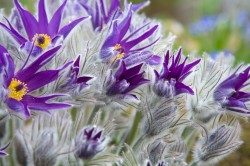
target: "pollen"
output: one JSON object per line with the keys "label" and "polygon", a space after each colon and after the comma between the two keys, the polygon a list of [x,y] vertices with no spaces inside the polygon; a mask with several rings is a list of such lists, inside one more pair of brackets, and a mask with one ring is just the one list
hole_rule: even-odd
{"label": "pollen", "polygon": [[120,44],[116,44],[114,47],[114,50],[118,51],[119,50],[122,48]]}
{"label": "pollen", "polygon": [[39,47],[43,50],[45,50],[51,42],[51,40],[50,36],[49,36],[46,34],[36,34],[33,38],[32,40],[34,41],[35,39],[35,45]]}
{"label": "pollen", "polygon": [[114,50],[119,52],[117,55],[109,60],[111,62],[113,62],[119,59],[122,59],[124,56],[124,51],[121,45],[120,44],[116,44],[114,47]]}
{"label": "pollen", "polygon": [[15,99],[19,101],[22,100],[23,96],[27,93],[28,89],[26,84],[14,78],[13,78],[8,88],[9,90],[9,98],[11,98]]}

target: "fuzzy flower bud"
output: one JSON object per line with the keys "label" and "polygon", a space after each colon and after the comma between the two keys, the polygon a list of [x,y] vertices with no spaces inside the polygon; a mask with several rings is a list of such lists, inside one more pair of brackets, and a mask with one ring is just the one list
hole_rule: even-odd
{"label": "fuzzy flower bud", "polygon": [[87,127],[80,132],[76,138],[75,145],[76,150],[75,152],[75,156],[82,159],[90,159],[94,157],[94,156],[105,148],[106,142],[107,142],[105,137],[103,135],[103,130],[98,129],[94,126],[92,127]]}
{"label": "fuzzy flower bud", "polygon": [[177,106],[175,102],[171,99],[164,101],[155,107],[153,108],[147,108],[147,104],[144,104],[144,111],[146,111],[147,115],[147,120],[145,121],[144,130],[145,134],[148,136],[154,136],[159,134],[163,131],[173,126],[176,121],[177,113]]}
{"label": "fuzzy flower bud", "polygon": [[53,166],[56,162],[56,157],[55,153],[56,145],[55,147],[57,141],[56,136],[57,136],[56,133],[50,130],[48,130],[41,133],[37,141],[37,145],[34,149],[33,155],[34,159],[34,162],[36,166],[45,166],[43,165],[49,166]]}
{"label": "fuzzy flower bud", "polygon": [[206,164],[210,165],[209,164],[213,165],[223,158],[231,153],[239,147],[243,142],[239,140],[240,132],[240,127],[237,123],[234,127],[226,125],[222,125],[218,127],[215,131],[209,133],[207,137],[201,138],[196,146],[194,153],[194,156],[196,160],[196,162],[201,164],[202,165]]}

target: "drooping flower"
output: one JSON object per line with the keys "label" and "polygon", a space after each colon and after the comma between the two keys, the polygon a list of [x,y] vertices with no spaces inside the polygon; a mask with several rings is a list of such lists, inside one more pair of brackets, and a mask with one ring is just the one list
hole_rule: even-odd
{"label": "drooping flower", "polygon": [[[112,0],[109,4],[109,1],[107,0],[100,0],[90,1],[82,0],[78,0],[82,6],[88,13],[91,17],[91,18],[93,29],[100,31],[101,30],[105,27],[113,20],[118,18],[121,14],[121,1],[119,0]],[[132,9],[133,11],[137,11],[141,9],[149,4],[149,1],[146,1],[141,3],[132,5]],[[125,0],[125,5],[123,6],[127,6],[128,4],[127,0]]]}
{"label": "drooping flower", "polygon": [[111,70],[105,83],[106,91],[106,95],[109,96],[120,95],[131,96],[135,98],[136,98],[136,96],[128,93],[141,85],[149,82],[149,80],[143,78],[144,72],[139,73],[141,68],[143,64],[138,65],[131,68],[127,69],[125,63],[123,62],[122,61],[121,65],[114,75]]}
{"label": "drooping flower", "polygon": [[240,68],[240,66],[234,73],[218,85],[214,92],[214,100],[220,103],[222,107],[234,112],[242,114],[250,114],[246,105],[245,106],[246,102],[250,101],[250,92],[244,92],[244,87],[248,86],[249,85],[249,81],[250,75],[249,76],[250,67],[247,67],[245,70],[238,74],[237,73]]}
{"label": "drooping flower", "polygon": [[[154,62],[157,59],[152,52],[149,54],[149,50],[145,50],[157,42],[159,38],[151,38],[158,29],[158,25],[150,26],[150,22],[146,23],[139,28],[131,28],[132,13],[133,13],[131,5],[128,5],[126,11],[124,11],[123,15],[118,18],[120,19],[113,20],[110,26],[108,34],[101,48],[100,55],[100,59],[105,62],[111,62],[122,59],[124,60],[136,54],[139,56],[134,57],[135,59],[134,65],[140,63],[144,61],[149,61],[150,58],[153,58]],[[143,42],[147,41],[146,44]]]}
{"label": "drooping flower", "polygon": [[182,63],[180,63],[181,59],[182,49],[179,49],[176,59],[174,55],[173,55],[171,59],[169,51],[166,53],[165,60],[163,64],[163,69],[162,67],[161,73],[159,73],[155,70],[154,69],[155,77],[155,81],[153,87],[154,92],[159,96],[164,97],[172,97],[183,93],[194,94],[193,90],[188,86],[183,83],[183,80],[192,72],[191,69],[197,65],[200,61],[200,59],[197,60],[189,64],[185,64],[188,58],[187,56]]}
{"label": "drooping flower", "polygon": [[87,127],[83,129],[84,130],[80,132],[76,138],[75,143],[76,152],[75,150],[75,156],[81,159],[90,159],[103,150],[104,150],[106,143],[107,145],[107,140],[105,136],[104,135],[103,130],[98,129],[96,126],[92,126],[94,127]]}
{"label": "drooping flower", "polygon": [[[26,34],[21,33],[19,28],[15,29],[9,21],[5,18],[8,24],[6,25],[0,22],[0,26],[4,28],[14,39],[19,45],[30,52],[33,42],[37,46],[32,49],[33,55],[36,55],[47,49],[51,45],[52,45],[61,37],[66,38],[73,28],[82,21],[88,17],[83,17],[79,18],[64,26],[60,29],[61,23],[61,19],[63,11],[67,1],[65,0],[63,4],[59,7],[52,17],[49,22],[48,19],[44,0],[40,0],[38,4],[38,20],[28,11],[22,8],[18,0],[14,0],[15,5],[23,24]],[[27,38],[24,36],[27,35]]]}
{"label": "drooping flower", "polygon": [[93,77],[88,76],[84,76],[78,77],[79,72],[80,58],[80,54],[78,57],[72,65],[69,72],[68,73],[64,82],[59,86],[59,90],[65,92],[80,92],[80,91],[88,86],[87,82],[93,78]]}
{"label": "drooping flower", "polygon": [[44,53],[28,66],[26,65],[28,58],[20,70],[14,73],[15,69],[15,65],[10,55],[4,47],[0,45],[0,61],[1,91],[1,96],[2,102],[6,104],[10,109],[25,116],[26,118],[30,118],[30,109],[38,110],[42,111],[49,112],[49,110],[57,109],[69,107],[69,104],[61,103],[47,103],[48,100],[58,97],[63,95],[58,95],[54,94],[49,96],[37,97],[31,95],[30,93],[56,80],[59,76],[59,72],[68,66],[71,62],[65,64],[62,68],[55,70],[49,70],[39,71],[42,67],[48,63],[56,54],[56,53],[60,48],[62,46],[58,46]]}

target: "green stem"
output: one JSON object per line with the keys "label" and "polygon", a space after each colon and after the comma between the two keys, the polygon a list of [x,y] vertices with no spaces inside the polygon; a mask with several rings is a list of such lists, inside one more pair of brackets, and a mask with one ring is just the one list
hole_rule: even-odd
{"label": "green stem", "polygon": [[125,141],[128,145],[131,145],[136,137],[137,131],[138,131],[138,127],[141,121],[142,116],[141,111],[137,111],[135,116],[134,121],[132,126],[131,131],[129,135]]}
{"label": "green stem", "polygon": [[[142,116],[141,111],[137,111],[134,119],[133,124],[131,128],[130,134],[128,134],[128,135],[124,142],[128,144],[129,145],[131,145],[134,141],[137,135],[136,136],[138,129],[138,127],[141,121]],[[119,154],[121,154],[121,152],[122,152],[126,149],[124,146],[119,150]]]}

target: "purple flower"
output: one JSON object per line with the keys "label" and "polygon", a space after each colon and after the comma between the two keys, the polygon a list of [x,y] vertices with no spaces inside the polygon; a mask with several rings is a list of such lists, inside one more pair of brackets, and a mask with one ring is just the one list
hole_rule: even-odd
{"label": "purple flower", "polygon": [[[82,6],[88,13],[91,17],[92,24],[94,29],[99,31],[101,30],[113,20],[119,17],[120,16],[122,11],[120,10],[121,4],[120,0],[112,0],[110,4],[108,1],[109,0],[97,0],[93,2],[94,1],[82,0],[78,0]],[[137,11],[141,9],[149,4],[149,0],[138,4],[132,5],[132,9],[133,11]],[[125,5],[123,6],[127,6],[128,4],[127,0],[125,0]]]}
{"label": "purple flower", "polygon": [[20,27],[16,30],[11,24],[8,20],[9,19],[5,18],[8,24],[9,25],[6,25],[0,22],[0,26],[4,28],[15,40],[17,42],[23,47],[29,51],[30,51],[33,41],[36,47],[32,50],[32,51],[34,55],[36,55],[46,49],[50,44],[54,44],[60,36],[61,37],[66,38],[67,36],[73,28],[87,17],[82,17],[73,21],[70,23],[60,28],[61,24],[61,19],[63,11],[67,1],[65,0],[63,4],[59,7],[48,23],[48,19],[44,0],[40,0],[38,6],[38,20],[29,12],[21,7],[21,6],[18,1],[19,0],[14,0],[14,2],[19,14],[20,19],[21,18],[24,28],[26,32],[27,38],[20,32],[19,33]]}
{"label": "purple flower", "polygon": [[161,73],[159,73],[155,70],[154,69],[155,77],[155,81],[153,87],[154,92],[159,96],[164,97],[172,97],[183,93],[194,94],[193,90],[188,86],[183,83],[183,81],[192,71],[190,70],[200,62],[200,59],[193,62],[189,64],[185,64],[188,58],[186,57],[182,63],[180,63],[181,59],[182,49],[179,49],[176,59],[174,55],[173,55],[171,59],[169,51],[166,53],[165,60],[163,64],[163,69],[162,67]]}
{"label": "purple flower", "polygon": [[3,151],[10,145],[8,144],[2,147],[0,147],[0,158],[8,155],[8,154]]}
{"label": "purple flower", "polygon": [[250,77],[249,73],[250,69],[250,65],[242,72],[238,74],[237,73],[240,67],[230,76],[225,80],[218,85],[214,93],[214,100],[220,103],[222,107],[234,112],[239,113],[246,114],[250,114],[245,104],[246,102],[250,101],[250,94],[249,92],[245,92],[244,93],[243,88],[250,84],[248,83]]}
{"label": "purple flower", "polygon": [[139,73],[141,68],[143,64],[138,65],[131,68],[127,69],[125,63],[123,62],[122,61],[121,65],[115,74],[113,75],[111,70],[105,84],[106,88],[106,95],[110,96],[119,95],[131,96],[134,98],[136,98],[136,96],[128,93],[141,85],[149,82],[149,80],[143,78],[144,72]]}
{"label": "purple flower", "polygon": [[[135,58],[134,63],[140,63],[143,61],[147,61],[152,57],[154,57],[153,53],[150,52],[146,50],[144,49],[148,48],[157,42],[159,38],[155,39],[154,38],[149,40],[149,38],[153,36],[156,31],[159,25],[155,25],[151,28],[150,23],[146,23],[139,28],[137,29],[132,28],[131,21],[132,17],[132,13],[133,13],[131,5],[129,5],[127,10],[123,13],[123,17],[115,20],[112,23],[109,28],[108,36],[106,38],[101,48],[100,55],[101,60],[105,62],[112,62],[117,60],[124,59],[124,60],[134,55],[135,54],[139,55],[133,58]],[[145,45],[141,43],[146,41],[146,40],[151,41]],[[143,56],[146,55],[148,56]]]}
{"label": "purple flower", "polygon": [[103,131],[99,129],[98,130],[95,126],[93,127],[88,127],[84,129],[78,135],[75,142],[75,147],[76,149],[75,154],[78,158],[85,159],[89,159],[93,158],[96,154],[100,152],[104,149],[107,142],[105,137],[103,135]]}
{"label": "purple flower", "polygon": [[66,77],[66,79],[60,87],[59,86],[60,91],[64,91],[68,92],[71,91],[78,92],[87,87],[89,85],[86,83],[94,77],[86,76],[84,76],[78,77],[79,72],[80,58],[80,54],[78,57],[72,65],[69,72],[68,73]]}
{"label": "purple flower", "polygon": [[14,63],[10,55],[4,47],[0,45],[0,63],[1,89],[1,98],[4,103],[12,110],[18,113],[23,114],[26,118],[30,118],[30,113],[29,109],[33,109],[42,111],[49,112],[49,110],[57,109],[69,107],[69,104],[59,103],[47,103],[48,100],[58,97],[63,95],[58,95],[54,94],[49,96],[37,97],[30,95],[30,93],[56,80],[59,76],[59,72],[68,66],[71,62],[66,64],[62,68],[55,70],[51,70],[39,71],[42,67],[48,63],[56,54],[55,53],[59,50],[61,46],[58,46],[44,53],[40,56],[27,67],[26,64],[29,58],[28,57],[21,69],[14,73],[15,69]]}

